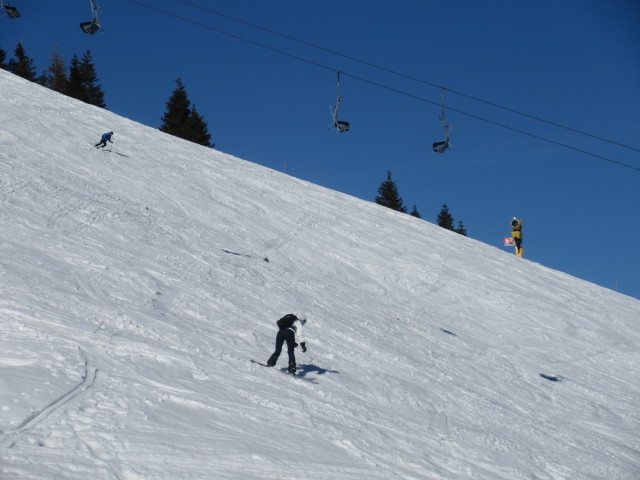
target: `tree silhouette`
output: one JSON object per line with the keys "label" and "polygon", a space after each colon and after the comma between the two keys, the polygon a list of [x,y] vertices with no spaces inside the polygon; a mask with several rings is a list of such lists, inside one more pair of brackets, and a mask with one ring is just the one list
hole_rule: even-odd
{"label": "tree silhouette", "polygon": [[33,60],[30,59],[26,54],[21,42],[17,46],[14,53],[14,58],[10,59],[7,70],[16,75],[31,81],[35,81],[36,77],[36,71]]}
{"label": "tree silhouette", "polygon": [[105,108],[104,95],[98,82],[97,74],[93,62],[90,51],[88,49],[83,56],[81,62],[75,54],[71,62],[69,78],[64,93],[72,97],[93,105],[103,108]]}
{"label": "tree silhouette", "polygon": [[0,69],[2,69],[7,70],[8,66],[5,64],[6,56],[6,51],[0,48]]}
{"label": "tree silhouette", "polygon": [[166,104],[167,109],[162,118],[161,131],[208,147],[213,147],[214,145],[210,143],[211,136],[208,132],[207,128],[207,124],[194,106],[192,107],[185,88],[180,78],[176,80],[176,87]]}
{"label": "tree silhouette", "polygon": [[391,178],[391,172],[388,171],[386,180],[382,182],[378,189],[378,195],[375,199],[376,203],[406,214],[407,209],[403,204],[402,198],[400,196],[396,184]]}
{"label": "tree silhouette", "polygon": [[58,92],[63,93],[66,91],[68,81],[65,63],[60,54],[57,48],[54,48],[49,66],[43,73],[39,79],[39,83],[46,87]]}
{"label": "tree silhouette", "polygon": [[458,223],[458,227],[454,230],[458,233],[464,236],[467,236],[467,231],[465,227],[464,226],[462,221],[459,221]]}
{"label": "tree silhouette", "polygon": [[437,217],[437,224],[442,227],[450,230],[454,231],[454,221],[452,216],[450,213],[447,205],[443,204],[442,208]]}

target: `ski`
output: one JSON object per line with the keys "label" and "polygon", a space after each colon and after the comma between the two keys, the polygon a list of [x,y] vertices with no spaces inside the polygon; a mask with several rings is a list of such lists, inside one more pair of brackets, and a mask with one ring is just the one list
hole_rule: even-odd
{"label": "ski", "polygon": [[265,364],[260,362],[253,359],[250,359],[251,362],[256,364],[261,365],[261,366],[270,368],[269,366]]}

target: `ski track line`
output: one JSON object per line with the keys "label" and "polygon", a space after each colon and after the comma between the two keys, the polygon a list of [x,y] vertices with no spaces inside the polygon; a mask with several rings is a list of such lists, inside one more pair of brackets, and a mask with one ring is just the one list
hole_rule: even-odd
{"label": "ski track line", "polygon": [[76,397],[85,391],[93,387],[97,374],[97,369],[82,351],[80,352],[84,360],[84,370],[81,381],[73,388],[38,411],[34,412],[16,427],[0,433],[5,436],[0,441],[0,447],[9,448],[13,447],[17,438],[51,416],[57,411]]}
{"label": "ski track line", "polygon": [[315,213],[300,217],[286,232],[264,243],[265,247],[265,252],[267,255],[273,252],[278,252],[290,241],[291,237],[298,237],[302,232],[321,224],[326,220],[319,218],[319,214]]}

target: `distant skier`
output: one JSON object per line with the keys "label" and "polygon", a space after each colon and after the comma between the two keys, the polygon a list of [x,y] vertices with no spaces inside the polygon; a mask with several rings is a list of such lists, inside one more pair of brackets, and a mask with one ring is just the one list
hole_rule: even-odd
{"label": "distant skier", "polygon": [[522,241],[522,225],[523,227],[522,221],[514,217],[511,223],[512,231],[512,237],[515,242],[515,252],[518,257],[522,257],[523,252]]}
{"label": "distant skier", "polygon": [[111,143],[113,143],[111,139],[113,134],[113,130],[109,132],[103,134],[100,142],[95,145],[96,148],[106,147],[107,141]]}
{"label": "distant skier", "polygon": [[296,362],[294,348],[300,345],[303,352],[306,352],[306,340],[302,333],[302,327],[306,320],[300,319],[295,314],[287,314],[277,322],[279,329],[276,336],[276,348],[274,352],[268,360],[267,365],[271,367],[276,365],[277,361],[282,349],[283,344],[286,340],[288,351],[288,357],[289,361],[288,372],[294,374],[296,371]]}

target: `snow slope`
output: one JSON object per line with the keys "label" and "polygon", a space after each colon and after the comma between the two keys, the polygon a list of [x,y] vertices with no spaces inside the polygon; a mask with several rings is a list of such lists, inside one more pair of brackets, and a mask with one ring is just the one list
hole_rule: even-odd
{"label": "snow slope", "polygon": [[[237,480],[488,479],[640,479],[640,302],[410,217],[178,139],[0,72],[0,479],[220,479]],[[297,352],[302,381],[248,362],[251,357],[265,362],[273,348],[277,317],[290,312],[307,315],[308,353]],[[107,129],[116,132],[111,153],[91,147]]]}

